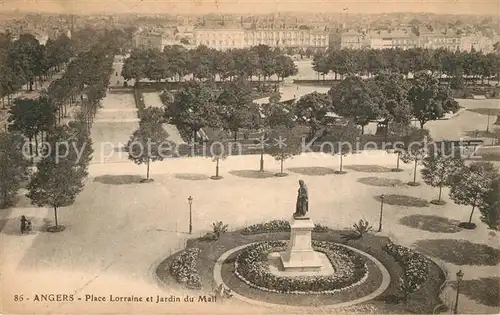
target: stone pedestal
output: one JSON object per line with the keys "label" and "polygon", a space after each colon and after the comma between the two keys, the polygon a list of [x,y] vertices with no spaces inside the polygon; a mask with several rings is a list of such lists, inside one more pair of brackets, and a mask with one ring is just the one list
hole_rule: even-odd
{"label": "stone pedestal", "polygon": [[323,264],[317,252],[314,251],[312,247],[312,237],[311,233],[314,228],[314,222],[309,218],[302,217],[298,218],[294,218],[290,221],[291,233],[289,245],[287,251],[280,253],[282,263],[285,271],[300,271],[305,272],[318,271],[322,268]]}

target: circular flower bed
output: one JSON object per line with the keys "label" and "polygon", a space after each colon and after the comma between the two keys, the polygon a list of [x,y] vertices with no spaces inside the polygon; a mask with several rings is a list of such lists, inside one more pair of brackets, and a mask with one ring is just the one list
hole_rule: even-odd
{"label": "circular flower bed", "polygon": [[269,253],[286,251],[288,241],[264,241],[249,246],[239,253],[235,261],[235,273],[238,278],[246,283],[250,286],[258,289],[270,292],[293,294],[328,294],[348,289],[365,281],[368,276],[368,269],[363,258],[347,248],[333,242],[317,241],[312,241],[313,249],[326,255],[330,261],[334,269],[334,273],[326,276],[300,276],[294,277],[280,276],[273,274],[269,271],[267,260]]}

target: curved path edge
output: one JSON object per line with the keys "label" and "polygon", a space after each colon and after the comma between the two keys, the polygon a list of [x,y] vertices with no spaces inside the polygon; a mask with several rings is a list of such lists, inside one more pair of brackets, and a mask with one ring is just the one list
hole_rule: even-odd
{"label": "curved path edge", "polygon": [[[374,291],[367,295],[357,299],[345,302],[334,304],[323,305],[320,307],[338,308],[351,306],[371,300],[380,295],[388,288],[391,278],[389,272],[379,260],[367,253],[353,247],[337,243],[336,243],[364,256],[372,261],[378,267],[382,274],[382,284]],[[254,242],[248,244],[242,245],[225,252],[216,261],[213,272],[214,280],[217,286],[221,284],[226,287],[231,288],[223,282],[222,275],[222,266],[225,260],[232,254],[258,242]],[[234,297],[241,301],[254,305],[264,307],[281,307],[285,309],[296,310],[309,309],[313,306],[294,306],[270,303],[251,299],[239,294],[232,290],[233,297]]]}

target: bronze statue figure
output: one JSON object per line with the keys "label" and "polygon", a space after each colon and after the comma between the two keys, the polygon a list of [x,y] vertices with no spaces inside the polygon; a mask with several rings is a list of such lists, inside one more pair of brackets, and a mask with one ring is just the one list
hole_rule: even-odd
{"label": "bronze statue figure", "polygon": [[293,216],[296,217],[304,217],[308,211],[308,190],[303,180],[299,180],[299,186],[296,204],[296,210]]}

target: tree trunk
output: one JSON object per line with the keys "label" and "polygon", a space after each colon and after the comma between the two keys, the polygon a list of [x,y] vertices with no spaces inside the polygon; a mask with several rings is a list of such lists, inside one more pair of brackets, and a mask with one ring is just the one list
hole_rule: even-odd
{"label": "tree trunk", "polygon": [[38,158],[39,153],[38,150],[38,134],[34,136],[35,140],[35,154]]}
{"label": "tree trunk", "polygon": [[58,226],[58,220],[57,211],[57,207],[55,206],[52,208],[54,209],[55,225],[56,229]]}
{"label": "tree trunk", "polygon": [[361,135],[364,135],[364,130],[365,126],[363,125],[361,125]]}
{"label": "tree trunk", "polygon": [[147,178],[145,179],[149,180],[150,166],[150,160],[148,157],[147,164]]}
{"label": "tree trunk", "polygon": [[340,170],[338,171],[342,172],[343,170],[343,154],[341,150],[340,155]]}
{"label": "tree trunk", "polygon": [[236,130],[234,132],[234,141],[237,141],[237,134],[238,134]]}
{"label": "tree trunk", "polygon": [[29,150],[31,159],[33,158],[33,154],[32,143],[32,137],[30,137],[28,138],[29,142]]}
{"label": "tree trunk", "polygon": [[442,195],[442,186],[440,186],[439,189],[438,201],[441,201]]}
{"label": "tree trunk", "polygon": [[261,146],[260,163],[260,172],[263,172],[264,170],[264,157],[263,159],[264,151],[264,145],[262,142]]}
{"label": "tree trunk", "polygon": [[281,164],[280,167],[280,173],[283,174],[284,159],[284,155],[282,152],[282,155],[280,163]]}
{"label": "tree trunk", "polygon": [[469,225],[471,223],[474,211],[476,206],[474,205],[473,205],[469,220]]}
{"label": "tree trunk", "polygon": [[417,167],[418,161],[419,160],[415,159],[414,167],[413,182],[416,183]]}
{"label": "tree trunk", "polygon": [[397,162],[396,169],[399,170],[400,164],[400,153],[398,150],[397,157]]}
{"label": "tree trunk", "polygon": [[420,129],[424,129],[425,122],[421,121],[419,121],[420,125]]}
{"label": "tree trunk", "polygon": [[219,177],[219,159],[217,156],[216,161],[216,172],[215,176],[218,177]]}

